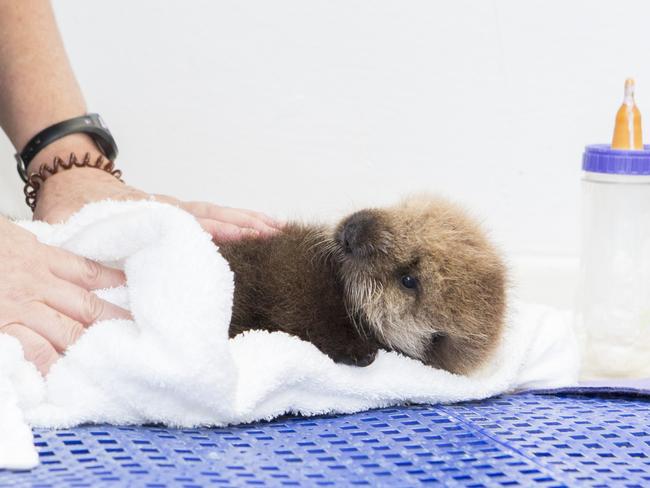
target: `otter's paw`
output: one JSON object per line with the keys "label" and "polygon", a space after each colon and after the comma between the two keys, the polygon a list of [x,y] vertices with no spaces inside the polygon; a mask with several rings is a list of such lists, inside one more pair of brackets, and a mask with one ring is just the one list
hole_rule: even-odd
{"label": "otter's paw", "polygon": [[354,348],[350,347],[344,351],[340,351],[336,353],[332,353],[328,354],[335,362],[353,366],[364,367],[369,365],[375,360],[377,353],[377,349],[359,348]]}
{"label": "otter's paw", "polygon": [[361,367],[364,367],[369,365],[373,363],[375,359],[377,354],[377,350],[367,352],[364,356],[355,357],[354,361],[355,359],[354,365]]}

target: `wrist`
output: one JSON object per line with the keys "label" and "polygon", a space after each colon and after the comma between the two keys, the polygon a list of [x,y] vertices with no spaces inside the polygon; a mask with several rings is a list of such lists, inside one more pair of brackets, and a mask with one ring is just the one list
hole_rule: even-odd
{"label": "wrist", "polygon": [[51,223],[63,221],[73,213],[88,203],[96,201],[109,199],[118,200],[136,200],[147,198],[147,195],[125,184],[113,173],[92,167],[76,167],[52,174],[41,182],[39,190],[32,201],[36,205],[30,205],[34,211],[33,218],[37,220],[45,220]]}
{"label": "wrist", "polygon": [[101,169],[88,167],[74,167],[55,173],[47,177],[41,184],[43,188],[55,186],[63,191],[68,187],[70,191],[79,189],[83,190],[85,186],[95,182],[103,184],[109,183],[117,185],[124,186],[124,183],[109,172]]}
{"label": "wrist", "polygon": [[93,200],[85,200],[87,194],[92,194],[92,188],[97,186],[114,188],[118,186],[122,192],[125,186],[121,179],[121,171],[115,169],[113,162],[104,158],[99,152],[94,160],[88,152],[79,156],[73,151],[66,159],[54,156],[52,163],[40,165],[37,172],[30,173],[24,188],[27,205],[34,211],[42,196],[53,193],[77,201],[82,204]]}

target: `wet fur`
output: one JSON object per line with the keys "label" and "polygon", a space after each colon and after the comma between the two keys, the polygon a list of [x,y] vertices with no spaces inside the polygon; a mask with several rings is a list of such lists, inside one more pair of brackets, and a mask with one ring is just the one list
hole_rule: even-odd
{"label": "wet fur", "polygon": [[[345,218],[335,227],[290,224],[282,233],[266,239],[250,239],[222,246],[221,251],[235,273],[235,293],[230,337],[250,329],[281,330],[311,342],[337,362],[363,366],[371,363],[378,348],[395,350],[435,367],[458,373],[468,373],[484,363],[494,349],[502,332],[505,312],[506,273],[500,257],[477,224],[459,208],[442,199],[425,196],[409,199],[393,207],[363,210]],[[344,235],[351,222],[361,222],[361,230],[353,253],[344,246]],[[400,278],[407,274],[416,278],[418,285],[415,289],[405,289]]]}

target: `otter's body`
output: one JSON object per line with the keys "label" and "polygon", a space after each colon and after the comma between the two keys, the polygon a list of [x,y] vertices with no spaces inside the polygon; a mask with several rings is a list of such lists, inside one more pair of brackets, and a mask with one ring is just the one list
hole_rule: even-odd
{"label": "otter's body", "polygon": [[231,337],[250,329],[286,332],[312,343],[337,362],[362,366],[372,362],[378,347],[369,334],[363,334],[354,326],[346,309],[342,285],[338,276],[337,263],[320,255],[316,240],[322,229],[294,224],[290,224],[280,233],[264,239],[249,239],[221,245],[219,250],[229,263],[235,277],[235,289],[232,316],[229,332]]}
{"label": "otter's body", "polygon": [[362,210],[346,217],[335,228],[293,224],[270,238],[251,238],[224,245],[220,249],[235,274],[235,290],[230,336],[252,329],[287,332],[312,343],[336,362],[365,366],[373,361],[378,348],[397,351],[431,366],[457,373],[468,373],[483,364],[494,350],[503,329],[505,313],[505,269],[499,256],[477,224],[458,207],[438,198],[422,197],[410,199],[390,208]]}

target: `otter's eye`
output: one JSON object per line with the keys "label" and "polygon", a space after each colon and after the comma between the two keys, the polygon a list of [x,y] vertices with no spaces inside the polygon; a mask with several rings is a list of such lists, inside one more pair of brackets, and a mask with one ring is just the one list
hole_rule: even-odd
{"label": "otter's eye", "polygon": [[406,275],[402,277],[401,282],[404,287],[409,289],[413,289],[416,288],[417,284],[417,280],[413,277],[409,275]]}

